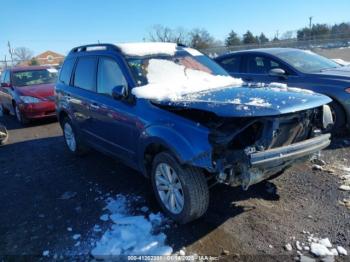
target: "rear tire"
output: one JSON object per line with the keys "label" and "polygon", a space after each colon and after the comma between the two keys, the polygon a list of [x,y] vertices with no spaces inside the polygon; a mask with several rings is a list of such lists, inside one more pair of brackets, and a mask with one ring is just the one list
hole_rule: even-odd
{"label": "rear tire", "polygon": [[0,108],[0,116],[3,115],[9,115],[9,113],[10,113],[8,109],[4,108],[4,107],[1,103]]}
{"label": "rear tire", "polygon": [[62,120],[61,125],[65,142],[67,148],[72,154],[80,156],[86,154],[88,150],[86,146],[84,145],[79,137],[76,132],[71,121],[68,117],[67,117]]}
{"label": "rear tire", "polygon": [[167,152],[160,152],[154,159],[152,166],[151,179],[154,192],[157,200],[164,211],[171,218],[179,223],[184,224],[194,220],[202,216],[207,210],[209,203],[209,191],[207,181],[202,171],[193,167],[187,167],[181,166],[171,154]]}

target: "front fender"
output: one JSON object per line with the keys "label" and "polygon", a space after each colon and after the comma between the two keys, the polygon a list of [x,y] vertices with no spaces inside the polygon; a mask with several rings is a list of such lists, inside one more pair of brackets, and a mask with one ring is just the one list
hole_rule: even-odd
{"label": "front fender", "polygon": [[153,144],[158,144],[170,150],[181,164],[188,164],[192,166],[200,167],[209,170],[213,170],[211,152],[212,148],[208,140],[208,131],[203,128],[179,127],[175,128],[175,125],[154,125],[145,129],[140,136],[138,146],[138,158],[140,161],[139,165],[141,170],[145,171],[144,161],[143,163],[145,152],[147,147]]}

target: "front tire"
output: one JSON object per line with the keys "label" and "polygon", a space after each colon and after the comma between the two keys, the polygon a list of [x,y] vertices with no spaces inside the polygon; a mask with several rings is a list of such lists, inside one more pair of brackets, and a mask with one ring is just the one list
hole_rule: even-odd
{"label": "front tire", "polygon": [[181,166],[171,154],[167,152],[160,152],[154,159],[152,167],[151,177],[153,189],[158,202],[167,215],[179,223],[184,224],[194,220],[202,216],[207,210],[209,203],[209,191],[206,179],[202,171],[193,167],[187,167]]}
{"label": "front tire", "polygon": [[64,118],[61,123],[61,126],[63,130],[63,134],[66,146],[71,153],[75,155],[79,155],[79,156],[84,154],[87,152],[87,148],[83,145],[76,132],[74,128],[70,119],[68,118]]}
{"label": "front tire", "polygon": [[18,106],[15,103],[14,106],[14,110],[16,118],[19,123],[24,126],[28,124],[29,122],[29,120],[25,118],[21,111],[20,111]]}
{"label": "front tire", "polygon": [[342,107],[336,102],[334,101],[329,104],[330,106],[334,122],[333,128],[332,129],[332,133],[336,134],[338,133],[345,127],[346,123],[346,118],[345,113]]}

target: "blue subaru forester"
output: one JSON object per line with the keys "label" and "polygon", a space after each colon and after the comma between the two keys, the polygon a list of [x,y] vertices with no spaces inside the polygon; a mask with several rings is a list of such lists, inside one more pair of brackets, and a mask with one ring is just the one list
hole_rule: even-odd
{"label": "blue subaru forester", "polygon": [[209,201],[208,181],[213,181],[233,186],[241,186],[246,189],[253,184],[278,176],[295,162],[306,160],[312,155],[330,144],[330,136],[327,132],[333,123],[329,105],[331,99],[326,96],[294,88],[265,87],[247,88],[237,79],[230,77],[226,71],[208,57],[193,49],[170,43],[135,43],[117,45],[107,44],[87,45],[74,48],[65,59],[56,88],[57,113],[68,150],[75,154],[83,154],[87,148],[92,148],[115,157],[151,179],[156,198],[166,213],[175,220],[181,223],[186,223],[202,216],[206,211]]}

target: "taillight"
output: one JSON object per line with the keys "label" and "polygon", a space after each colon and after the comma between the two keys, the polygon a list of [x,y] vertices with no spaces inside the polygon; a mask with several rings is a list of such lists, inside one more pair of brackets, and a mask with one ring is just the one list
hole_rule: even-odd
{"label": "taillight", "polygon": [[346,88],[345,91],[345,92],[350,93],[350,88]]}

